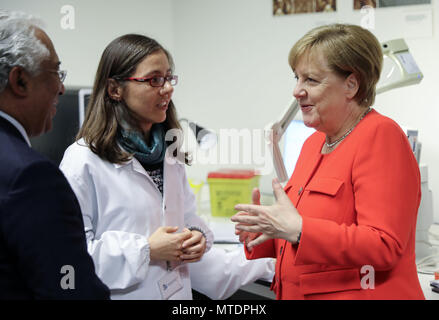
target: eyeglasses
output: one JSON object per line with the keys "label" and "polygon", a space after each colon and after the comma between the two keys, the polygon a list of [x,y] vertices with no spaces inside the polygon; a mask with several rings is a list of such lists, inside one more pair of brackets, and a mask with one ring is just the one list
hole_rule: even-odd
{"label": "eyeglasses", "polygon": [[145,77],[133,77],[123,78],[123,80],[128,81],[144,82],[148,82],[152,87],[163,87],[166,82],[170,82],[171,86],[175,86],[178,82],[178,76],[176,75],[169,75],[164,77],[162,76],[155,76],[147,78]]}
{"label": "eyeglasses", "polygon": [[59,78],[60,82],[63,83],[67,75],[67,71],[65,70],[47,70],[48,72],[57,73]]}

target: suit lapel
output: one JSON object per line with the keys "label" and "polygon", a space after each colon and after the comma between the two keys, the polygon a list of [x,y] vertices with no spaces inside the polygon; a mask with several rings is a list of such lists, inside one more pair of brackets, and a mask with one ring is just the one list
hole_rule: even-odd
{"label": "suit lapel", "polygon": [[11,123],[7,120],[1,116],[0,117],[0,130],[11,136],[13,136],[20,139],[27,144],[26,140],[24,138],[18,129]]}
{"label": "suit lapel", "polygon": [[313,177],[321,162],[324,156],[320,153],[323,141],[319,137],[315,137],[310,143],[300,156],[297,164],[292,176],[289,181],[285,187],[285,191],[288,195],[294,206],[296,207],[306,186]]}

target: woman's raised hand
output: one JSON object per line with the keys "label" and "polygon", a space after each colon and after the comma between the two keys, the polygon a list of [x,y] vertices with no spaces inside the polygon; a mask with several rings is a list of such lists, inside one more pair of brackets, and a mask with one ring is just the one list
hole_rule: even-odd
{"label": "woman's raised hand", "polygon": [[295,244],[302,229],[302,219],[296,208],[293,205],[277,179],[273,179],[272,185],[276,201],[274,205],[270,206],[263,206],[255,204],[239,204],[235,206],[235,209],[240,211],[230,219],[238,224],[235,227],[241,238],[242,232],[252,233],[252,236],[245,236],[244,238],[249,239],[253,237],[256,232],[261,234],[247,243],[246,242],[249,252],[253,247],[262,243],[269,239],[278,238],[287,240]]}
{"label": "woman's raised hand", "polygon": [[[241,230],[237,228],[235,228],[235,234],[240,236],[239,237],[239,241],[242,243],[247,244],[251,242],[253,240],[261,234],[259,233],[255,233]],[[255,205],[260,205],[260,191],[258,188],[254,188],[252,192],[252,203]],[[236,216],[241,215],[248,215],[248,213],[243,211],[236,213]]]}

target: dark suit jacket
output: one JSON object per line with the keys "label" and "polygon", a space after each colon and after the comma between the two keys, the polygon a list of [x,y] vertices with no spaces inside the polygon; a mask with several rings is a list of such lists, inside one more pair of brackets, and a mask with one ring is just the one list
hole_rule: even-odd
{"label": "dark suit jacket", "polygon": [[0,299],[109,299],[109,290],[96,275],[93,262],[87,251],[83,222],[78,201],[64,176],[56,165],[29,147],[17,129],[4,118],[0,117]]}

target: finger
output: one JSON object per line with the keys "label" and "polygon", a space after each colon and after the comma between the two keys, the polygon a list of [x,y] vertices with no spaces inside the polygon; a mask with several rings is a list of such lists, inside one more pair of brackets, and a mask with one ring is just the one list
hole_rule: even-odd
{"label": "finger", "polygon": [[282,186],[277,178],[274,178],[272,182],[272,186],[275,197],[277,201],[283,201],[287,200],[290,201]]}
{"label": "finger", "polygon": [[[236,205],[235,206],[235,210],[239,211],[244,212],[242,215],[246,214],[249,215],[256,215],[263,211],[264,206],[259,205],[243,204],[238,204]],[[235,215],[236,217],[236,214]]]}
{"label": "finger", "polygon": [[272,238],[264,234],[263,234],[261,235],[255,239],[251,241],[247,244],[247,247],[249,250],[250,251],[256,246],[263,243],[264,242]]}
{"label": "finger", "polygon": [[182,249],[187,249],[187,248],[192,246],[198,242],[197,240],[192,237],[192,238],[189,239],[183,242],[182,247]]}
{"label": "finger", "polygon": [[202,240],[203,236],[199,231],[196,231],[192,233],[191,238],[190,238],[183,242],[182,248],[185,249],[198,243]]}
{"label": "finger", "polygon": [[230,218],[232,222],[234,218],[237,217],[244,215],[248,216],[250,214],[244,211],[239,211]]}
{"label": "finger", "polygon": [[178,230],[178,226],[166,226],[162,227],[165,232],[168,233],[173,233],[177,231]]}
{"label": "finger", "polygon": [[204,242],[201,241],[193,245],[183,249],[183,252],[188,254],[192,254],[202,252],[204,247]]}
{"label": "finger", "polygon": [[242,236],[239,237],[239,242],[243,243],[247,243],[251,241],[252,239],[253,241],[254,236],[251,235],[256,235],[256,233],[252,233],[244,231],[242,232]]}
{"label": "finger", "polygon": [[255,205],[260,205],[260,190],[258,188],[254,188],[252,192],[252,203]]}
{"label": "finger", "polygon": [[258,233],[262,231],[262,228],[260,226],[256,225],[251,225],[253,226],[239,224],[235,226],[235,227],[240,230],[249,232],[254,233]]}
{"label": "finger", "polygon": [[239,212],[232,216],[231,216],[230,220],[233,222],[237,221],[234,219],[236,219],[243,215],[249,215],[246,212],[240,211]]}
{"label": "finger", "polygon": [[179,261],[182,259],[180,258],[183,253],[182,251],[178,251],[174,254],[172,254],[165,260],[174,261]]}
{"label": "finger", "polygon": [[196,252],[198,253],[192,253],[190,254],[186,253],[182,253],[184,254],[180,255],[180,259],[186,261],[184,262],[189,262],[191,260],[195,260],[199,261],[203,254],[200,252]]}
{"label": "finger", "polygon": [[189,230],[185,228],[179,235],[178,233],[178,239],[181,241],[188,240],[186,239],[191,239],[193,236],[192,232]]}
{"label": "finger", "polygon": [[181,260],[187,263],[190,263],[197,262],[201,260],[202,256],[199,256],[199,257],[192,259],[183,259]]}
{"label": "finger", "polygon": [[244,215],[236,217],[234,220],[231,221],[241,224],[255,225],[258,224],[259,220],[260,220],[258,216],[257,216]]}

